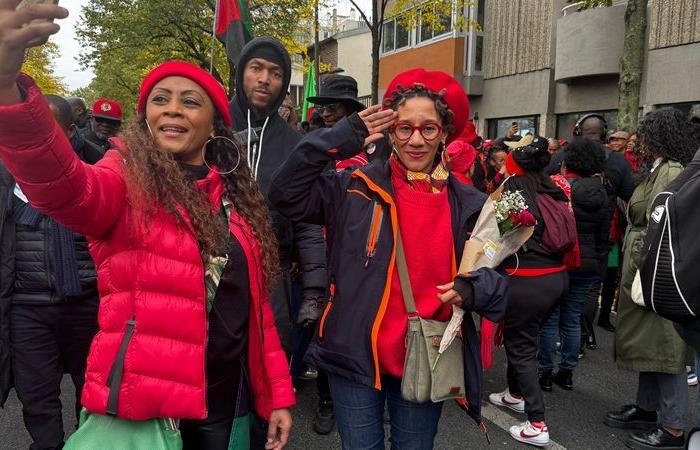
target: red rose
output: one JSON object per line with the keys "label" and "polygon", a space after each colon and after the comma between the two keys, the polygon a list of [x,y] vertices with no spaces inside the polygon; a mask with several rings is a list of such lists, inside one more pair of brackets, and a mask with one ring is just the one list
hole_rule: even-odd
{"label": "red rose", "polygon": [[537,221],[533,214],[526,210],[524,210],[519,214],[520,218],[521,225],[526,226],[532,226],[536,225]]}
{"label": "red rose", "polygon": [[514,226],[517,226],[521,224],[521,219],[520,215],[516,213],[511,211],[510,213],[509,211],[509,216]]}

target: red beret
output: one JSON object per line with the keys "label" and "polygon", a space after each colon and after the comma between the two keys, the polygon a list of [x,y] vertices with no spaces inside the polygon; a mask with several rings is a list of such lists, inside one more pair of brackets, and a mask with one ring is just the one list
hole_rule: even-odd
{"label": "red beret", "polygon": [[165,78],[173,76],[178,76],[190,79],[199,85],[208,95],[224,123],[227,127],[233,127],[233,122],[230,113],[226,91],[222,85],[209,73],[193,64],[180,61],[172,61],[161,64],[149,73],[142,82],[137,109],[138,113],[145,112],[146,104],[148,96],[153,88],[157,83]]}
{"label": "red beret", "polygon": [[452,76],[440,71],[427,71],[423,69],[414,69],[398,74],[389,84],[384,95],[385,100],[391,98],[393,92],[397,90],[399,85],[405,88],[411,88],[415,83],[419,83],[423,85],[429,90],[438,93],[444,89],[445,93],[443,98],[454,115],[452,124],[454,129],[448,136],[447,141],[450,142],[461,134],[469,118],[470,112],[469,104],[464,88]]}

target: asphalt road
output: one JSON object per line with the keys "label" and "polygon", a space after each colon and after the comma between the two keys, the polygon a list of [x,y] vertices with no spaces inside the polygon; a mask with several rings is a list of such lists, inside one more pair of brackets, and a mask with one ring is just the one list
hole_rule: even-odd
{"label": "asphalt road", "polygon": [[[625,432],[608,428],[601,423],[606,411],[634,402],[636,386],[636,374],[617,370],[612,358],[612,334],[596,328],[599,346],[597,350],[587,352],[576,371],[574,380],[575,388],[570,392],[555,388],[554,392],[546,394],[547,418],[553,449],[624,449]],[[484,413],[491,443],[489,447],[483,434],[473,421],[451,402],[444,407],[435,449],[512,449],[523,448],[522,444],[513,441],[506,432],[507,427],[523,419],[515,413],[503,411],[485,402]],[[307,382],[299,387],[298,404],[293,413],[295,424],[288,449],[340,449],[339,436],[336,431],[327,436],[316,435],[311,428],[316,399],[315,382]],[[32,442],[22,423],[20,404],[13,392],[4,410],[0,410],[0,449],[27,449]],[[496,354],[496,364],[486,373],[484,399],[489,393],[503,390],[505,383],[505,354],[500,348]],[[75,395],[69,379],[65,377],[63,387],[64,408],[65,414],[64,421],[67,432],[72,429],[75,419],[70,405]],[[698,390],[694,386],[690,391],[691,399],[689,425],[695,423]]]}

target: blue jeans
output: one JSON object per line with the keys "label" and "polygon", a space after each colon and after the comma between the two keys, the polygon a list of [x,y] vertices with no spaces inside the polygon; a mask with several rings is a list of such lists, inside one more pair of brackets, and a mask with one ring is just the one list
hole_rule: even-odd
{"label": "blue jeans", "polygon": [[328,377],[343,450],[385,450],[384,417],[385,404],[388,404],[391,427],[391,448],[405,450],[433,450],[433,441],[436,436],[443,403],[431,403],[419,404],[405,401],[401,396],[401,379],[393,377],[382,377],[382,390],[375,389],[330,373]]}
{"label": "blue jeans", "polygon": [[578,357],[581,345],[581,334],[580,319],[585,303],[586,295],[594,283],[599,280],[598,276],[570,274],[569,292],[563,296],[559,304],[554,307],[548,320],[542,328],[539,335],[538,367],[543,372],[552,372],[555,365],[556,352],[555,348],[558,334],[561,339],[561,357],[560,370],[573,371],[578,363]]}

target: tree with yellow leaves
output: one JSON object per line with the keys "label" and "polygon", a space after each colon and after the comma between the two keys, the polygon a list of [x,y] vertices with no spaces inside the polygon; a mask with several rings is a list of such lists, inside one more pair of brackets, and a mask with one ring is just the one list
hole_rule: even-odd
{"label": "tree with yellow leaves", "polygon": [[59,55],[59,48],[54,42],[50,41],[43,45],[31,48],[28,52],[21,70],[33,78],[44,93],[50,94],[67,95],[67,88],[62,79],[55,74],[55,61]]}

